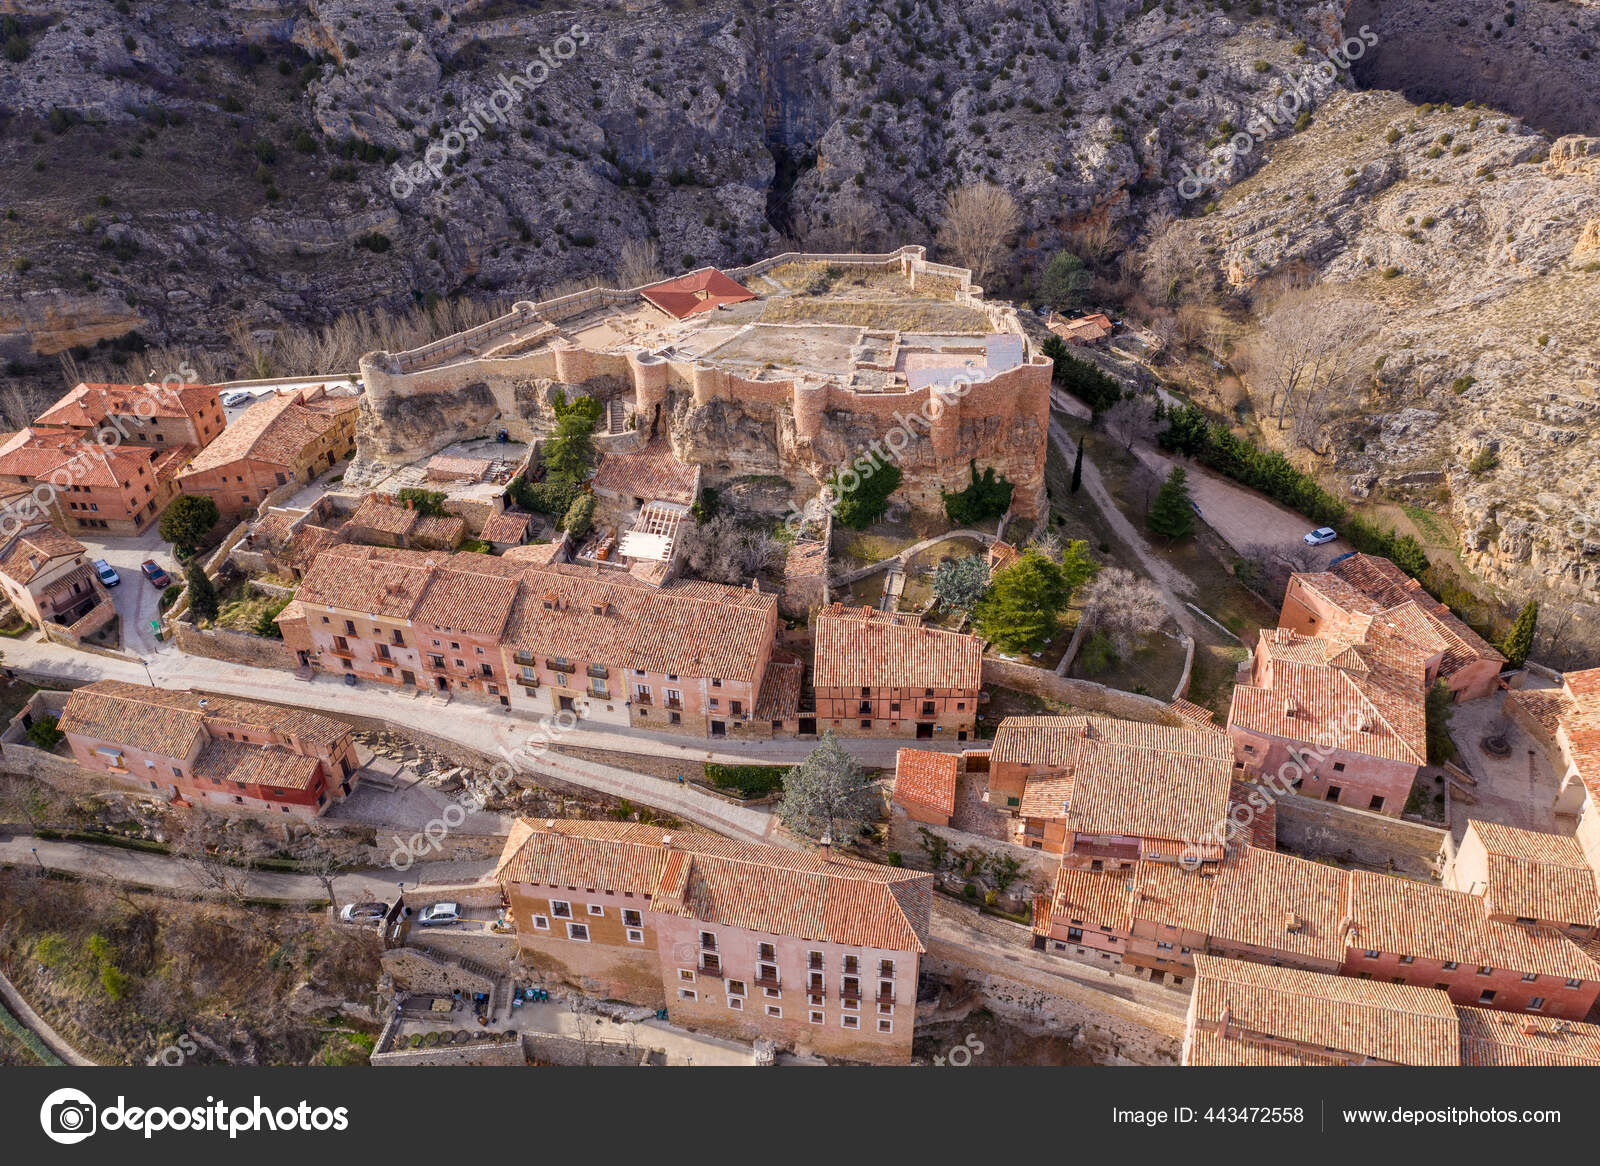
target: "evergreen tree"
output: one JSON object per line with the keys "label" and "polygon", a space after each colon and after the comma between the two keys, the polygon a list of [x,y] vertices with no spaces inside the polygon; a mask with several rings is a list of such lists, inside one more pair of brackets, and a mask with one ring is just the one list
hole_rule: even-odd
{"label": "evergreen tree", "polygon": [[217,616],[219,608],[217,596],[214,586],[197,559],[191,559],[184,570],[188,587],[190,610],[196,625],[203,621],[213,620]]}
{"label": "evergreen tree", "polygon": [[1028,650],[1046,641],[1055,628],[1061,610],[1068,604],[1074,587],[1090,579],[1098,566],[1088,557],[1086,544],[1081,539],[1070,544],[1060,563],[1035,548],[1026,549],[1017,560],[994,576],[989,589],[973,608],[974,621],[982,635],[1007,650]]}
{"label": "evergreen tree", "polygon": [[826,838],[834,845],[850,842],[871,823],[874,788],[865,771],[829,730],[803,761],[783,777],[783,797],[777,808],[778,815],[785,826],[796,833],[819,841]]}
{"label": "evergreen tree", "polygon": [[1093,281],[1093,277],[1079,257],[1069,251],[1060,251],[1053,256],[1044,270],[1040,284],[1040,297],[1045,303],[1058,308],[1078,307],[1082,305],[1086,293]]}
{"label": "evergreen tree", "polygon": [[1532,648],[1539,611],[1539,604],[1531,599],[1521,610],[1515,624],[1502,644],[1500,649],[1510,667],[1519,668],[1525,664]]}
{"label": "evergreen tree", "polygon": [[1192,503],[1186,483],[1186,470],[1180,466],[1175,466],[1158,492],[1146,521],[1148,528],[1153,532],[1166,538],[1169,543],[1194,533],[1194,517]]}

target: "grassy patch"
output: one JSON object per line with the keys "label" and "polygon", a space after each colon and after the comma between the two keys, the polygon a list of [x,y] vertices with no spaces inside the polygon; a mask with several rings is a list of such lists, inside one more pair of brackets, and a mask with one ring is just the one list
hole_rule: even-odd
{"label": "grassy patch", "polygon": [[277,605],[283,602],[282,598],[246,590],[222,603],[213,626],[243,632],[254,633],[259,620]]}
{"label": "grassy patch", "polygon": [[796,296],[767,301],[760,320],[765,324],[814,323],[856,326],[878,331],[922,332],[966,334],[985,333],[989,327],[988,314],[980,310],[938,301],[904,302],[833,299],[818,299]]}
{"label": "grassy patch", "polygon": [[793,767],[755,764],[735,765],[707,762],[704,767],[706,778],[717,788],[733,792],[744,798],[756,798],[781,791],[784,778]]}
{"label": "grassy patch", "polygon": [[1403,505],[1402,509],[1416,529],[1421,540],[1425,545],[1454,548],[1457,544],[1455,531],[1446,519],[1431,511],[1412,505]]}

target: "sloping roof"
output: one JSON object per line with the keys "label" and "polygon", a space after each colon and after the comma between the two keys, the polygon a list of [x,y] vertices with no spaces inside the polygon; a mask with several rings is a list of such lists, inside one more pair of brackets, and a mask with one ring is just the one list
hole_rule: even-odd
{"label": "sloping roof", "polygon": [[296,753],[280,746],[250,744],[222,739],[212,739],[204,746],[195,761],[193,769],[196,776],[285,789],[301,790],[310,788],[317,774],[319,763],[316,758]]}
{"label": "sloping roof", "polygon": [[1572,836],[1536,832],[1470,818],[1467,832],[1476,834],[1487,852],[1488,884],[1484,899],[1496,914],[1585,927],[1600,927],[1600,899],[1594,870],[1589,866],[1579,842]]}
{"label": "sloping roof", "polygon": [[1348,888],[1348,873],[1342,869],[1246,845],[1219,867],[1215,879],[1216,892],[1213,912],[1207,930],[1214,938],[1269,950],[1288,952],[1340,965],[1347,951],[1340,929]]}
{"label": "sloping roof", "polygon": [[545,819],[524,821],[517,843],[506,846],[494,876],[502,882],[523,882],[650,895],[650,910],[766,933],[893,951],[925,951],[932,892],[932,876],[829,854],[731,840],[694,831],[672,831],[638,824]]}
{"label": "sloping roof", "polygon": [[836,604],[819,612],[814,620],[814,684],[816,688],[927,688],[976,691],[981,683],[982,642],[974,636],[927,627],[866,607],[846,607]]}
{"label": "sloping roof", "polygon": [[1461,1065],[1477,1067],[1512,1066],[1600,1066],[1600,1025],[1515,1014],[1497,1010],[1461,1006],[1457,1008],[1461,1037]]}
{"label": "sloping roof", "polygon": [[1229,726],[1291,741],[1330,740],[1339,749],[1417,765],[1426,764],[1425,717],[1426,681],[1422,658],[1397,642],[1343,645],[1333,640],[1304,636],[1285,628],[1261,630],[1258,651],[1265,653],[1271,662],[1271,687],[1237,684],[1230,709]]}
{"label": "sloping roof", "polygon": [[38,524],[22,529],[0,547],[0,572],[24,587],[39,573],[54,560],[84,555],[85,546],[49,524]]}
{"label": "sloping roof", "polygon": [[192,420],[207,405],[217,405],[217,386],[189,384],[185,385],[81,383],[36,418],[36,424],[43,426],[63,426],[73,428],[97,428],[104,422],[107,416],[186,417]]}
{"label": "sloping roof", "polygon": [[748,301],[759,297],[714,267],[643,287],[639,293],[648,301],[679,320],[714,309],[722,305]]}
{"label": "sloping roof", "polygon": [[338,417],[325,411],[308,408],[301,403],[301,393],[295,392],[260,397],[219,436],[191,460],[184,474],[208,472],[241,460],[249,460],[293,469],[307,450],[340,423]]}
{"label": "sloping roof", "polygon": [[1566,978],[1600,981],[1600,966],[1575,943],[1554,931],[1489,920],[1476,896],[1402,878],[1351,870],[1348,914],[1356,927],[1346,942],[1349,949],[1368,950]]}
{"label": "sloping roof", "polygon": [[63,732],[75,733],[169,757],[186,757],[198,734],[210,727],[289,736],[320,747],[331,746],[350,732],[349,726],[305,710],[219,696],[208,696],[188,690],[165,690],[103,679],[71,693],[58,725]]}
{"label": "sloping roof", "polygon": [[1020,811],[1024,817],[1061,818],[1069,830],[1168,839],[1197,839],[1210,834],[1227,813],[1233,770],[1232,747],[1223,735],[1187,727],[1145,724],[1104,717],[1007,717],[996,730],[990,763],[1013,763],[1055,771],[1027,779]]}
{"label": "sloping roof", "polygon": [[142,467],[154,476],[158,469],[158,458],[164,465],[174,454],[188,454],[194,447],[185,445],[166,450],[128,444],[106,448],[72,430],[31,427],[20,432],[0,455],[0,473],[35,479],[47,479],[56,471],[65,468],[71,473],[73,483],[88,486],[120,487],[136,478]]}
{"label": "sloping roof", "polygon": [[895,801],[927,807],[948,816],[954,813],[960,758],[954,754],[907,748],[898,749],[893,794]]}
{"label": "sloping roof", "polygon": [[526,537],[531,518],[528,514],[504,512],[490,516],[484,523],[479,536],[484,540],[493,543],[519,543]]}
{"label": "sloping roof", "polygon": [[375,493],[368,493],[347,522],[349,526],[395,535],[408,535],[423,516],[415,508],[404,505],[395,498]]}
{"label": "sloping roof", "polygon": [[1195,1030],[1208,1029],[1226,1043],[1251,1044],[1274,1039],[1394,1064],[1428,1066],[1456,1065],[1460,1056],[1460,1026],[1446,992],[1270,966],[1195,954],[1196,975],[1191,1013]]}
{"label": "sloping roof", "polygon": [[639,451],[606,451],[591,484],[596,492],[652,501],[665,501],[687,506],[695,502],[699,468],[678,460],[665,438],[656,438]]}
{"label": "sloping roof", "polygon": [[1361,592],[1373,598],[1386,610],[1405,605],[1414,605],[1446,643],[1446,652],[1441,670],[1446,676],[1476,659],[1490,659],[1504,663],[1504,657],[1443,604],[1427,594],[1416,580],[1409,578],[1391,560],[1356,552],[1330,563],[1328,570]]}

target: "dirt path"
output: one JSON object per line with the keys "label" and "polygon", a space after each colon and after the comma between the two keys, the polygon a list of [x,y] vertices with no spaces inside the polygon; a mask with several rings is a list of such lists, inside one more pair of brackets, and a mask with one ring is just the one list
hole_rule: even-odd
{"label": "dirt path", "polygon": [[[1082,483],[1118,538],[1131,549],[1162,595],[1163,601],[1182,630],[1194,637],[1199,632],[1197,623],[1181,597],[1195,594],[1195,584],[1184,575],[1160,559],[1116,504],[1106,488],[1097,466],[1086,455],[1083,465]],[[1052,416],[1051,436],[1069,465],[1073,463],[1077,451],[1076,444],[1064,426]]]}

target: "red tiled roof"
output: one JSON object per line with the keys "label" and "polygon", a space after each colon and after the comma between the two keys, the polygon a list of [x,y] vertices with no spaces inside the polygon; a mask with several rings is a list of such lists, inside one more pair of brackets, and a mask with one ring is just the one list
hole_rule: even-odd
{"label": "red tiled roof", "polygon": [[309,408],[303,404],[300,391],[259,398],[208,446],[196,454],[184,471],[184,475],[215,470],[241,460],[251,460],[293,469],[303,460],[307,451],[339,424],[339,417],[324,410]]}
{"label": "red tiled roof", "polygon": [[169,757],[186,757],[197,736],[213,725],[224,733],[228,728],[294,737],[323,748],[332,745],[351,731],[346,725],[304,710],[217,696],[207,696],[188,690],[164,690],[104,679],[73,691],[58,723],[61,730]]}
{"label": "red tiled roof", "polygon": [[648,301],[679,320],[714,309],[722,305],[748,301],[759,297],[714,267],[650,285],[642,289],[640,294]]}
{"label": "red tiled roof", "polygon": [[1329,571],[1388,610],[1412,604],[1446,643],[1446,652],[1441,673],[1448,675],[1476,659],[1492,659],[1504,663],[1504,657],[1443,604],[1428,594],[1415,579],[1410,578],[1389,560],[1357,552],[1329,564]]}
{"label": "red tiled roof", "polygon": [[676,831],[630,823],[524,819],[508,841],[494,875],[502,883],[517,882],[651,895],[649,906],[654,911],[771,934],[891,951],[924,952],[932,894],[932,876],[834,855],[731,840],[695,831]]}
{"label": "red tiled roof", "polygon": [[81,383],[36,418],[37,425],[89,429],[100,427],[108,416],[186,418],[194,421],[202,409],[212,405],[220,412],[217,386],[189,384],[182,385]]}
{"label": "red tiled roof", "polygon": [[1537,832],[1470,818],[1467,833],[1476,835],[1486,851],[1488,884],[1483,897],[1496,914],[1588,928],[1600,926],[1600,895],[1597,891],[1596,877],[1575,837]]}
{"label": "red tiled roof", "polygon": [[895,801],[926,807],[947,816],[954,814],[960,760],[957,755],[916,749],[898,749],[893,794]]}
{"label": "red tiled roof", "polygon": [[974,636],[922,626],[913,618],[896,616],[865,607],[844,607],[837,604],[818,613],[814,622],[814,684],[817,689],[891,688],[927,688],[976,691],[981,683],[982,641]]}
{"label": "red tiled roof", "polygon": [[41,523],[24,528],[0,546],[0,572],[24,587],[42,570],[55,560],[84,555],[85,546],[51,525]]}

